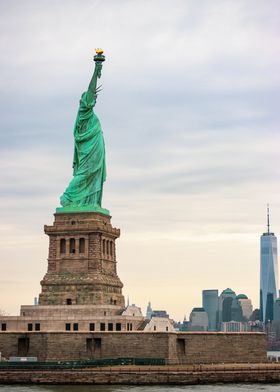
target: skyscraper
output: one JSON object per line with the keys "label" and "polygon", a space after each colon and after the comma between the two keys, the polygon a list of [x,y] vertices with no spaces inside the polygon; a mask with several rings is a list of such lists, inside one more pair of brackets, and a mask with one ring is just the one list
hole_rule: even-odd
{"label": "skyscraper", "polygon": [[242,309],[243,318],[249,320],[253,312],[253,308],[252,301],[244,294],[239,294],[236,298],[240,304]]}
{"label": "skyscraper", "polygon": [[267,207],[267,232],[262,235],[260,239],[260,248],[261,252],[260,259],[260,316],[263,322],[267,322],[268,320],[273,321],[273,306],[278,294],[278,272],[277,249],[277,238],[274,234],[270,232],[269,211],[269,207]]}
{"label": "skyscraper", "polygon": [[146,312],[146,317],[147,319],[151,319],[153,311],[151,306],[151,302],[148,302],[148,304]]}
{"label": "skyscraper", "polygon": [[212,290],[203,290],[202,295],[202,299],[203,307],[207,313],[208,315],[208,330],[211,331],[215,331],[217,330],[217,326],[218,298],[218,290],[214,289]]}
{"label": "skyscraper", "polygon": [[233,299],[231,305],[231,314],[230,321],[236,321],[240,322],[244,320],[243,319],[242,308],[237,298],[237,297]]}
{"label": "skyscraper", "polygon": [[208,315],[204,308],[198,307],[194,308],[193,308],[191,313],[190,316],[190,322],[188,330],[193,331],[207,331],[208,329]]}
{"label": "skyscraper", "polygon": [[232,289],[228,288],[227,288],[220,294],[218,302],[218,327],[220,330],[221,324],[221,322],[225,322],[232,321],[231,312],[232,301],[236,298],[236,294]]}

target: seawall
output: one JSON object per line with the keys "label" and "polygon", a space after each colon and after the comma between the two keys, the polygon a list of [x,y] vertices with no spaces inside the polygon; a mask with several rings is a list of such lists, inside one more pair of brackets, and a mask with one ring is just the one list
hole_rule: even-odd
{"label": "seawall", "polygon": [[101,384],[146,385],[166,384],[181,385],[209,384],[220,383],[276,383],[280,382],[280,364],[229,364],[217,366],[215,365],[173,366],[154,366],[150,367],[142,366],[129,366],[106,368],[102,368],[71,370],[10,370],[0,371],[0,384]]}

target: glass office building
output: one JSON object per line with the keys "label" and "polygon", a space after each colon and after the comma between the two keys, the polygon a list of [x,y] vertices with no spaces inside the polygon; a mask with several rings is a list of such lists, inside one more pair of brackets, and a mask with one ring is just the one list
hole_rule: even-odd
{"label": "glass office building", "polygon": [[271,322],[274,319],[273,314],[274,302],[276,301],[278,293],[278,272],[277,249],[277,238],[274,234],[270,232],[269,219],[269,209],[267,217],[268,221],[267,232],[262,235],[260,239],[260,307],[260,316],[262,320],[267,323],[270,319]]}
{"label": "glass office building", "polygon": [[214,289],[212,290],[203,290],[202,295],[203,308],[204,308],[208,315],[208,331],[216,331],[217,329],[217,323],[218,303],[218,290]]}

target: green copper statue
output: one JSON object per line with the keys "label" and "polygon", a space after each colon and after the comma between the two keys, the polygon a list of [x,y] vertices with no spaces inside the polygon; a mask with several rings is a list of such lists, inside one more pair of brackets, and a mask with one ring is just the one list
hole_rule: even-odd
{"label": "green copper statue", "polygon": [[74,128],[74,145],[73,178],[64,193],[60,199],[62,208],[57,208],[57,212],[67,212],[94,211],[109,214],[109,211],[101,207],[102,198],[103,184],[106,179],[105,147],[102,130],[99,120],[93,111],[96,102],[98,90],[97,85],[97,79],[101,77],[102,64],[105,59],[102,49],[97,49],[94,57],[95,65],[95,69],[87,91],[83,93],[81,97],[77,116]]}

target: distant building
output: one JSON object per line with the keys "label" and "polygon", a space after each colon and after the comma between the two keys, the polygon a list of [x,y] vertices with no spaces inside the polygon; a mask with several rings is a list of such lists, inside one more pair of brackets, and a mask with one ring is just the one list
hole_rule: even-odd
{"label": "distant building", "polygon": [[237,297],[232,299],[231,310],[231,320],[229,321],[233,321],[242,322],[243,320],[242,308],[237,298]]}
{"label": "distant building", "polygon": [[243,317],[244,319],[249,320],[252,315],[253,311],[253,307],[252,302],[245,294],[239,294],[236,298],[241,306],[242,310]]}
{"label": "distant building", "polygon": [[149,302],[147,308],[146,313],[146,317],[147,319],[151,319],[153,311],[151,306],[151,302]]}
{"label": "distant building", "polygon": [[186,317],[184,317],[184,319],[182,323],[180,322],[178,323],[179,331],[183,332],[184,330],[184,332],[189,330],[189,321],[186,320]]}
{"label": "distant building", "polygon": [[243,322],[232,321],[228,322],[222,322],[221,325],[221,331],[224,332],[250,332],[251,330],[250,326],[248,322]]}
{"label": "distant building", "polygon": [[251,332],[263,332],[264,330],[264,323],[261,321],[249,321],[250,326],[251,330]]}
{"label": "distant building", "polygon": [[260,309],[254,309],[250,318],[250,321],[256,322],[254,321],[260,321],[261,317],[260,316]]}
{"label": "distant building", "polygon": [[187,328],[191,331],[207,331],[208,329],[208,315],[204,308],[198,307],[195,308],[194,307],[190,315],[189,327]]}
{"label": "distant building", "polygon": [[236,321],[234,322],[245,322],[251,320],[253,309],[252,302],[245,294],[241,294],[237,295],[231,288],[226,288],[228,289],[223,290],[218,299],[218,306],[217,329],[221,331],[221,323]]}
{"label": "distant building", "polygon": [[152,317],[150,321],[147,324],[144,329],[145,332],[174,332],[175,330],[171,321],[169,318],[161,317]]}
{"label": "distant building", "polygon": [[208,315],[208,330],[211,331],[216,331],[217,329],[218,304],[218,290],[216,289],[212,289],[208,290],[203,290],[202,293],[202,303],[203,307],[207,313]]}
{"label": "distant building", "polygon": [[136,306],[135,304],[131,304],[133,305],[128,305],[124,311],[122,313],[123,316],[138,317],[143,317],[141,310],[141,308]]}
{"label": "distant building", "polygon": [[274,303],[274,307],[273,312],[274,316],[273,320],[276,321],[280,321],[280,298],[277,298],[275,302]]}
{"label": "distant building", "polygon": [[267,232],[262,234],[260,241],[260,248],[261,252],[260,259],[260,311],[261,321],[264,321],[266,323],[273,320],[273,311],[274,303],[277,297],[278,291],[278,272],[277,249],[277,238],[274,234],[270,232],[269,213],[269,207],[267,213]]}
{"label": "distant building", "polygon": [[152,313],[152,317],[163,318],[169,318],[169,314],[164,310],[153,310]]}
{"label": "distant building", "polygon": [[228,288],[224,290],[223,291],[219,297],[218,306],[218,320],[220,325],[222,321],[223,322],[227,322],[232,321],[231,308],[233,299],[237,298],[235,293],[232,289]]}

